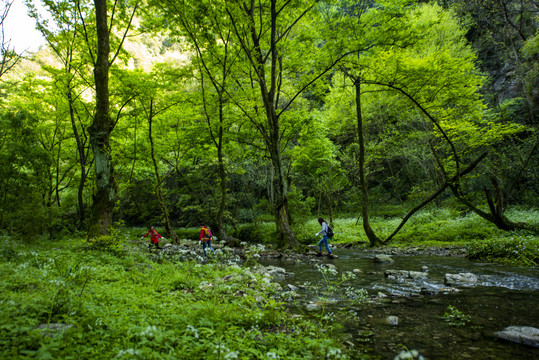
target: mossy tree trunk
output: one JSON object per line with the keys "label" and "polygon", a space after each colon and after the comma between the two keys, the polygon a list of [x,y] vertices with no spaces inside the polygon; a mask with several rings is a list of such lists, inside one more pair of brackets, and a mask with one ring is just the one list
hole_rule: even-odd
{"label": "mossy tree trunk", "polygon": [[363,222],[363,227],[370,244],[370,246],[378,246],[382,241],[375,233],[370,224],[369,217],[369,208],[368,191],[365,174],[365,147],[363,131],[363,120],[361,108],[361,79],[358,77],[350,77],[353,81],[355,89],[356,110],[359,152],[359,165],[360,187],[361,210],[361,214]]}
{"label": "mossy tree trunk", "polygon": [[96,110],[93,122],[89,128],[90,142],[94,157],[96,187],[93,202],[92,215],[90,220],[89,237],[109,234],[108,233],[113,221],[113,212],[117,190],[114,174],[110,144],[110,135],[114,125],[109,112],[109,55],[110,51],[109,34],[107,23],[107,7],[106,0],[95,0],[97,43],[98,48],[94,70],[94,74],[96,93]]}

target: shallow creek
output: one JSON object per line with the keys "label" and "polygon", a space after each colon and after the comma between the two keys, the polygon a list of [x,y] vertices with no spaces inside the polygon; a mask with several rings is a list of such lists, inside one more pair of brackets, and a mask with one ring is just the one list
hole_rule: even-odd
{"label": "shallow creek", "polygon": [[[310,314],[316,317],[323,311],[332,315],[330,319],[341,323],[343,330],[351,340],[344,345],[357,349],[358,359],[362,352],[383,359],[393,359],[402,349],[415,350],[428,359],[539,359],[539,349],[499,340],[494,333],[512,325],[539,328],[539,270],[473,262],[462,257],[417,255],[409,256],[391,256],[396,262],[378,264],[373,261],[374,254],[351,249],[335,249],[337,258],[333,260],[323,257],[302,262],[271,259],[260,260],[261,264],[281,267],[294,274],[281,281],[284,289],[290,284],[298,287],[296,300],[290,302],[290,310],[308,313],[309,304],[324,303],[322,307],[315,308]],[[356,277],[343,283],[336,289],[322,295],[317,291],[310,290],[302,286],[307,283],[315,284],[324,282],[322,274],[317,268],[317,264],[333,264],[340,273],[354,270]],[[457,285],[452,287],[444,286],[444,275],[448,274],[473,273],[478,277],[478,282],[472,286]],[[465,326],[450,326],[442,317],[450,304],[472,320]],[[424,271],[428,267],[426,279],[417,280],[392,279],[383,275],[386,270]],[[366,289],[372,301],[359,304],[347,300],[345,288]],[[388,316],[398,317],[398,325],[389,325],[387,321]]]}

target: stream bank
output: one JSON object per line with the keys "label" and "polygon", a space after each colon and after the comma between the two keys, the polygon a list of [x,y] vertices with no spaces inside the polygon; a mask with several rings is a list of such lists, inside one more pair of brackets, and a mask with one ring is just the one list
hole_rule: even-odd
{"label": "stream bank", "polygon": [[[305,315],[328,326],[338,325],[344,339],[342,345],[356,352],[359,358],[364,354],[373,358],[392,359],[403,349],[415,350],[427,359],[524,359],[539,358],[539,349],[502,339],[496,334],[511,326],[539,328],[539,308],[536,300],[539,294],[539,274],[537,269],[468,261],[463,248],[456,247],[434,248],[388,248],[371,250],[343,247],[334,249],[335,258],[319,257],[315,248],[301,254],[270,251],[259,245],[236,249],[225,248],[215,244],[216,252],[226,253],[228,261],[260,263],[282,287],[277,299],[286,302],[291,312]],[[201,263],[207,260],[200,256],[201,249],[190,244],[172,245],[163,251],[176,253],[191,259],[195,253]],[[452,324],[447,318],[460,314],[470,320],[460,325]],[[388,255],[392,262],[377,262],[373,259],[380,254]],[[353,274],[341,282],[343,274]],[[460,274],[472,274],[463,278]],[[448,311],[455,308],[454,315]]]}

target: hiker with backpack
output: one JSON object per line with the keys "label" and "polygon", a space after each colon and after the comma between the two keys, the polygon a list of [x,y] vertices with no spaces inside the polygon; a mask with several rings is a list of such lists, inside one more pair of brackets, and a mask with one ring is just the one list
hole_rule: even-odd
{"label": "hiker with backpack", "polygon": [[211,245],[212,236],[211,231],[206,225],[202,224],[201,226],[200,239],[199,244],[202,243],[203,248],[204,256],[207,256],[206,249],[207,246],[214,254],[215,252]]}
{"label": "hiker with backpack", "polygon": [[328,254],[331,258],[332,254],[331,250],[329,247],[329,240],[333,235],[332,229],[329,226],[326,221],[322,218],[318,218],[318,221],[321,226],[321,231],[320,231],[314,235],[317,236],[322,233],[323,237],[318,243],[319,252],[318,252],[317,256],[321,256],[322,246],[323,243],[328,252]]}

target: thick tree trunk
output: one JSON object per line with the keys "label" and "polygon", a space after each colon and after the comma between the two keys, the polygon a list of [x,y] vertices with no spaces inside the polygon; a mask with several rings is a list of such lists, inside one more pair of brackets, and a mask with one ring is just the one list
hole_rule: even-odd
{"label": "thick tree trunk", "polygon": [[110,145],[110,136],[113,126],[109,112],[109,54],[110,50],[109,37],[109,32],[107,24],[107,9],[106,0],[94,0],[96,15],[98,49],[94,72],[96,91],[96,111],[93,123],[89,129],[90,141],[94,156],[94,162],[96,178],[96,192],[94,196],[92,215],[89,230],[89,237],[103,235],[107,235],[112,224],[112,218],[116,195],[116,190]]}
{"label": "thick tree trunk", "polygon": [[284,248],[295,248],[299,246],[299,243],[290,226],[290,216],[288,210],[288,201],[286,184],[282,168],[278,142],[274,142],[268,145],[272,148],[270,149],[273,172],[272,184],[273,192],[273,209],[275,213],[276,225],[279,237],[279,247]]}
{"label": "thick tree trunk", "polygon": [[276,112],[278,104],[278,78],[277,73],[283,69],[277,67],[279,63],[277,44],[277,15],[276,0],[270,2],[271,13],[270,44],[270,64],[269,81],[266,77],[266,61],[262,51],[259,35],[254,25],[257,21],[254,16],[255,2],[251,1],[250,5],[244,7],[247,16],[251,19],[250,34],[254,47],[244,49],[250,56],[252,64],[257,74],[257,78],[266,115],[267,127],[262,132],[270,156],[273,174],[271,184],[272,188],[271,194],[273,209],[275,213],[276,225],[279,238],[279,247],[284,248],[295,248],[300,245],[290,226],[290,219],[288,208],[287,190],[281,162],[281,155],[280,151],[281,137],[279,126],[279,117]]}
{"label": "thick tree trunk", "polygon": [[370,246],[375,246],[381,244],[382,242],[378,237],[370,226],[368,208],[368,192],[365,175],[365,149],[363,133],[363,123],[361,107],[361,82],[359,78],[353,79],[356,92],[356,109],[358,128],[359,158],[360,188],[361,212],[363,223],[363,227],[370,244]]}

